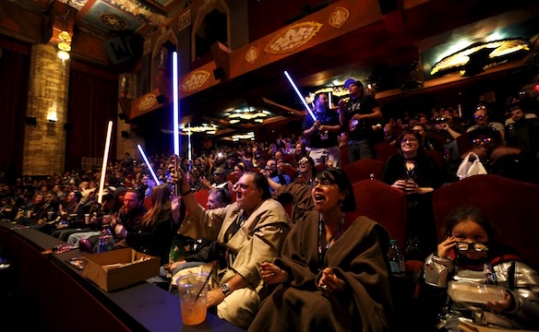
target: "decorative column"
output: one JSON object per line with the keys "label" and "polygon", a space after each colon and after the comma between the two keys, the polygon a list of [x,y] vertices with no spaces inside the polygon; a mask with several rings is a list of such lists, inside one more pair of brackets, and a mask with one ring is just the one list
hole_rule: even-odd
{"label": "decorative column", "polygon": [[56,1],[52,5],[48,19],[51,25],[52,34],[47,44],[35,44],[32,48],[29,80],[28,103],[26,110],[26,123],[23,153],[23,175],[47,175],[64,172],[66,141],[66,133],[63,125],[67,122],[67,117],[69,85],[69,72],[70,68],[69,55],[76,11],[67,4]]}
{"label": "decorative column", "polygon": [[37,44],[32,47],[27,112],[27,122],[25,132],[23,156],[23,175],[47,175],[64,172],[65,151],[66,143],[66,133],[63,125],[67,120],[67,104],[69,73],[69,61],[65,61],[58,58],[57,49],[54,45]]}

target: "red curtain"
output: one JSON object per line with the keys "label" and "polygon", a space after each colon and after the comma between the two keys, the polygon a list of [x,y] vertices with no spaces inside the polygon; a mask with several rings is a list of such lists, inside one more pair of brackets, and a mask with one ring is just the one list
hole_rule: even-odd
{"label": "red curtain", "polygon": [[111,119],[114,123],[110,150],[109,155],[109,160],[114,160],[116,155],[116,131],[118,107],[118,76],[107,73],[93,67],[91,71],[87,66],[73,61],[71,67],[70,74],[68,120],[66,127],[67,133],[65,170],[80,169],[83,157],[103,157],[108,123]]}
{"label": "red curtain", "polygon": [[0,47],[2,51],[2,55],[0,58],[0,151],[1,155],[0,160],[0,173],[4,173],[5,179],[8,183],[13,183],[16,177],[20,177],[22,172],[23,150],[23,145],[25,125],[25,117],[27,104],[28,84],[30,63],[29,46],[0,35]]}

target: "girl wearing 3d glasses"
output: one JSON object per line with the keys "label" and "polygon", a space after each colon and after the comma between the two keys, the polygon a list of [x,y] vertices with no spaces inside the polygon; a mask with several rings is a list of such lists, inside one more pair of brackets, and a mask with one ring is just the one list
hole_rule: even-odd
{"label": "girl wearing 3d glasses", "polygon": [[504,248],[494,240],[494,228],[480,210],[472,207],[463,207],[454,211],[446,220],[446,238],[438,245],[437,252],[427,258],[424,267],[424,278],[427,285],[425,293],[430,297],[428,301],[431,305],[437,300],[438,306],[437,329],[444,331],[459,331],[458,325],[467,322],[485,326],[501,327],[507,329],[539,329],[539,274],[520,260],[519,256]]}

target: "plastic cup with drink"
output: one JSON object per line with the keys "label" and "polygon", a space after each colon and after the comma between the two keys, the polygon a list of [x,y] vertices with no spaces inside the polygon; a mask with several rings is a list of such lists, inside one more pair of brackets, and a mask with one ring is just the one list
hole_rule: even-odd
{"label": "plastic cup with drink", "polygon": [[178,279],[177,284],[178,291],[180,302],[182,320],[184,325],[189,326],[198,325],[205,321],[207,310],[207,297],[209,274],[202,272],[200,273],[193,273],[182,277]]}

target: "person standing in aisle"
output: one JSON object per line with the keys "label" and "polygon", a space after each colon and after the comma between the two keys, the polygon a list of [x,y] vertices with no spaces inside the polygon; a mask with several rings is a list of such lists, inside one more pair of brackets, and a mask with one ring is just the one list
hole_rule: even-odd
{"label": "person standing in aisle", "polygon": [[347,102],[343,98],[339,102],[339,107],[340,123],[343,128],[349,132],[349,161],[352,162],[364,158],[374,158],[374,153],[372,143],[374,132],[372,127],[376,121],[381,119],[383,115],[376,101],[372,95],[365,94],[363,84],[359,81],[351,78],[346,80],[344,86],[349,90],[350,98]]}
{"label": "person standing in aisle", "polygon": [[338,135],[341,130],[338,114],[329,108],[328,99],[327,94],[321,93],[316,99],[314,113],[316,120],[314,120],[309,116],[305,116],[303,123],[303,136],[309,140],[311,149],[309,155],[315,162],[315,165],[330,163],[333,167],[340,168],[340,157],[338,145]]}

